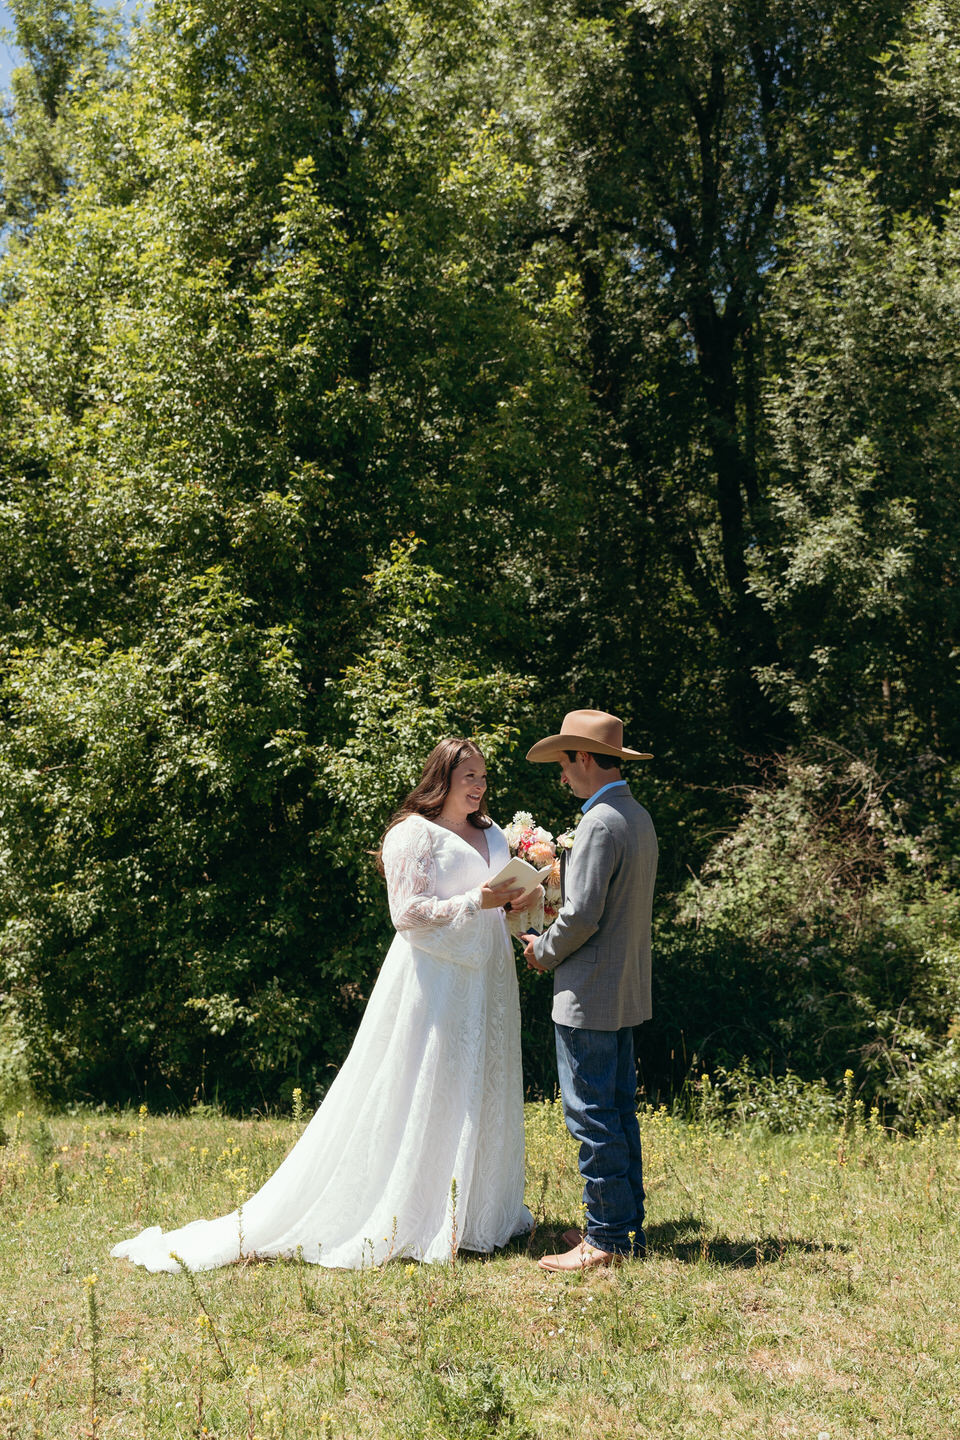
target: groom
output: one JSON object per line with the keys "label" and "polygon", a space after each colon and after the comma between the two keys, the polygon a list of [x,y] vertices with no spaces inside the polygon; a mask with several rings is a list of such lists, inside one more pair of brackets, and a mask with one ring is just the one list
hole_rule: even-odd
{"label": "groom", "polygon": [[622,721],[605,711],[579,710],[565,715],[559,734],[540,741],[528,752],[528,761],[559,763],[562,782],[584,803],[572,846],[561,869],[563,898],[559,915],[544,935],[523,934],[527,964],[535,970],[555,973],[553,1010],[560,1084],[567,1128],[580,1143],[579,1166],[584,1181],[585,1233],[567,1231],[563,1237],[570,1250],[542,1257],[538,1264],[547,1271],[573,1271],[611,1264],[623,1255],[645,1251],[641,1143],[637,1120],[634,1027],[651,1016],[651,911],[658,850],[653,822],[621,776],[621,761],[653,757],[624,747]]}

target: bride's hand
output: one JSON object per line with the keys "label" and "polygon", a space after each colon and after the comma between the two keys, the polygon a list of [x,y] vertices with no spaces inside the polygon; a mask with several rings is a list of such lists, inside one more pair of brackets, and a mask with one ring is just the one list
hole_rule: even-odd
{"label": "bride's hand", "polygon": [[497,886],[492,886],[486,883],[481,886],[481,908],[485,909],[503,907],[508,904],[513,905],[514,900],[522,894],[522,889],[514,885],[508,880]]}
{"label": "bride's hand", "polygon": [[537,905],[543,897],[543,891],[542,886],[538,885],[531,890],[521,896],[518,900],[511,902],[511,910],[515,912],[522,912]]}

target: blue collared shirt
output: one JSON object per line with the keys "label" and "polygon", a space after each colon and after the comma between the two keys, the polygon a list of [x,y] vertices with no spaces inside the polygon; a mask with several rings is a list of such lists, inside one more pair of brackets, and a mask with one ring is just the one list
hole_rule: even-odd
{"label": "blue collared shirt", "polygon": [[618,786],[625,786],[627,782],[622,779],[615,782],[610,782],[602,787],[586,800],[581,807],[582,813],[586,813],[589,808],[606,792]]}

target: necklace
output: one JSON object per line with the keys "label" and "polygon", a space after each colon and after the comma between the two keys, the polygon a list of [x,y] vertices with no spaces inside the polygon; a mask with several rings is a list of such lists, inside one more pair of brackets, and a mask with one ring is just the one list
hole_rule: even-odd
{"label": "necklace", "polygon": [[470,831],[476,828],[470,825],[468,821],[455,822],[449,821],[440,816],[435,822],[465,839]]}
{"label": "necklace", "polygon": [[488,860],[489,856],[489,848],[485,832],[478,827],[473,826],[466,820],[457,825],[438,816],[434,823],[456,835],[473,848],[483,859]]}

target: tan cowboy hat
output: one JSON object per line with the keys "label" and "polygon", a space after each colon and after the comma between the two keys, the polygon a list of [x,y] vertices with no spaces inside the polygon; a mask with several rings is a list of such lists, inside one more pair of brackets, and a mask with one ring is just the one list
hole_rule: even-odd
{"label": "tan cowboy hat", "polygon": [[570,711],[564,717],[559,734],[548,737],[536,743],[527,753],[527,760],[537,763],[559,760],[569,750],[619,756],[623,759],[652,759],[652,754],[623,747],[623,724],[619,718],[609,713],[590,709]]}

